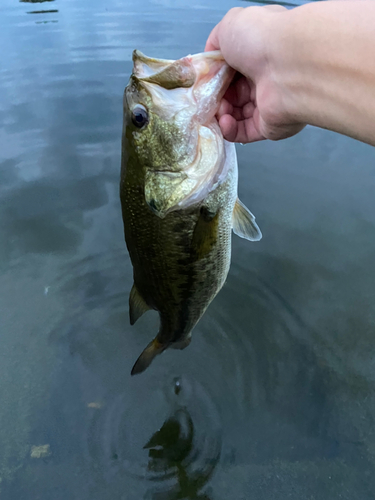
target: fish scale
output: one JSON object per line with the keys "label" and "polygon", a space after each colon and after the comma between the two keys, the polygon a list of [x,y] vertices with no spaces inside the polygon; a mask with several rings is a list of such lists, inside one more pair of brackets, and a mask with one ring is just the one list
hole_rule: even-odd
{"label": "fish scale", "polygon": [[202,54],[173,61],[150,59],[136,51],[134,55],[134,72],[125,91],[120,193],[126,243],[134,270],[134,283],[129,300],[131,325],[148,309],[158,310],[160,318],[160,329],[156,336],[141,354],[133,368],[132,375],[144,371],[156,356],[169,347],[183,349],[190,343],[193,329],[225,282],[230,266],[232,229],[241,236],[254,241],[260,239],[261,234],[254,217],[237,198],[237,162],[234,145],[224,141],[214,115],[220,100],[234,73],[225,63],[220,53]]}
{"label": "fish scale", "polygon": [[[139,262],[141,266],[135,265],[135,285],[147,304],[160,312],[162,328],[160,334],[161,339],[172,337],[172,341],[188,333],[203,313],[207,305],[207,298],[215,294],[221,285],[230,261],[230,242],[231,224],[225,209],[220,216],[220,232],[215,245],[210,253],[198,260],[192,260],[191,243],[195,226],[200,214],[201,203],[192,208],[187,215],[182,212],[171,212],[163,221],[152,213],[141,197],[128,197],[126,187],[124,195],[127,200],[123,209],[123,218],[130,226],[127,243],[133,262]],[[229,207],[234,204],[235,198],[223,185],[218,187],[216,191],[223,191],[223,202]],[[188,325],[183,330],[180,326],[182,314],[189,309]],[[137,237],[132,239],[131,226],[136,227]],[[131,181],[125,175],[125,187]],[[216,198],[219,194],[215,191],[210,195]],[[182,285],[186,286],[186,290],[180,290]],[[131,245],[135,239],[137,245]],[[172,325],[177,325],[174,332]],[[124,234],[128,234],[127,227]],[[180,232],[183,226],[184,232]]]}

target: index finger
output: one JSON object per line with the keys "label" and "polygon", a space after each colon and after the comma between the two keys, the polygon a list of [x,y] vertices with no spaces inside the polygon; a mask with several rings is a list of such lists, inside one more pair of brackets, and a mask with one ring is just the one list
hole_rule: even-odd
{"label": "index finger", "polygon": [[205,47],[205,51],[211,51],[220,50],[220,46],[218,36],[218,28],[220,23],[214,27],[209,36],[206,43]]}

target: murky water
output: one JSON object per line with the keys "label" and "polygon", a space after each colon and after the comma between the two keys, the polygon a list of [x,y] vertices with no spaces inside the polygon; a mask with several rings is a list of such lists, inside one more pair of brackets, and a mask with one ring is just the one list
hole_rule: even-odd
{"label": "murky water", "polygon": [[174,500],[373,499],[375,454],[374,344],[375,296],[375,149],[332,133],[310,128],[288,141],[239,146],[240,196],[255,214],[265,238],[255,245],[234,237],[232,267],[226,284],[195,330],[191,346],[183,352],[168,351],[141,376],[130,378],[130,370],[137,356],[158,329],[158,316],[151,311],[130,328],[127,303],[133,274],[124,243],[118,191],[123,90],[131,69],[131,52],[135,47],[157,57],[174,58],[200,51],[211,28],[231,6],[244,4],[227,0],[191,1],[148,0],[140,2],[83,0],[1,1],[0,36],[2,51],[0,69],[0,487],[1,499]]}

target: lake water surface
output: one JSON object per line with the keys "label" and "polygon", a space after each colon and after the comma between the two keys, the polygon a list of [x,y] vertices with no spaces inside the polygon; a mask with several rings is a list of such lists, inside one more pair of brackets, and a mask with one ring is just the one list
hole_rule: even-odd
{"label": "lake water surface", "polygon": [[124,241],[118,191],[122,119],[122,95],[131,71],[131,54],[134,47],[156,57],[176,58],[202,50],[209,32],[231,6],[247,4],[229,0],[133,0],[60,0],[30,1],[2,0],[0,8],[0,145],[0,498],[7,500],[267,500],[374,499],[375,484],[375,331],[375,149],[350,139],[309,127],[296,137],[277,143],[267,142],[238,147],[240,171],[240,198],[255,214],[264,236],[261,242],[252,244],[233,236],[232,266],[227,282],[194,331],[192,344],[185,351],[167,351],[141,376],[130,378],[131,366],[158,329],[157,313],[148,313],[130,328],[128,316],[128,297],[132,283],[132,270]]}

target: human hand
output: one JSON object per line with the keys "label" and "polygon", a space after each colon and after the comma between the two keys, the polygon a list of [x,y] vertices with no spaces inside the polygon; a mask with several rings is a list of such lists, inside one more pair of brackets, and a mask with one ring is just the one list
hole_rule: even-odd
{"label": "human hand", "polygon": [[289,137],[296,134],[305,126],[289,113],[287,103],[291,100],[280,76],[280,62],[282,54],[278,54],[279,38],[284,36],[285,21],[289,11],[278,5],[262,7],[234,8],[230,10],[212,31],[206,43],[206,51],[221,50],[226,62],[238,72],[222,100],[218,113],[219,124],[225,139],[234,142],[247,143],[266,139],[277,140]]}

